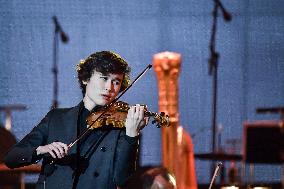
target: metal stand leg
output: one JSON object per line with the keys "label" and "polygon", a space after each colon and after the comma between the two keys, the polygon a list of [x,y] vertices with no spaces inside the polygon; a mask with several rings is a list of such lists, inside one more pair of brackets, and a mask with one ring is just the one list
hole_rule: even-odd
{"label": "metal stand leg", "polygon": [[24,173],[22,173],[20,177],[21,177],[20,180],[21,178],[20,185],[20,189],[25,189],[25,182],[24,177]]}
{"label": "metal stand leg", "polygon": [[254,166],[255,165],[251,164],[249,166],[249,180],[248,185],[250,189],[251,187],[249,186],[252,186],[254,182]]}
{"label": "metal stand leg", "polygon": [[284,189],[284,164],[282,164],[282,189]]}
{"label": "metal stand leg", "polygon": [[246,166],[245,162],[241,162],[241,166],[240,177],[240,185],[242,186],[246,185],[246,183],[247,181],[245,180],[246,176],[245,178],[246,174],[245,175],[246,171]]}

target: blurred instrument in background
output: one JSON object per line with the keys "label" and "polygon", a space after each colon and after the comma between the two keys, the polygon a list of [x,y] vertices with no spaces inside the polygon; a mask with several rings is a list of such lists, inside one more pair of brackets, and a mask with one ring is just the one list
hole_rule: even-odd
{"label": "blurred instrument in background", "polygon": [[170,118],[170,127],[166,128],[162,128],[162,160],[163,166],[167,168],[171,172],[175,175],[177,182],[177,189],[197,189],[197,183],[195,171],[194,152],[192,141],[190,136],[179,124],[179,117],[178,106],[179,102],[178,95],[178,78],[180,71],[181,59],[181,55],[177,53],[169,52],[163,52],[154,55],[153,60],[153,66],[156,73],[159,90],[159,112],[165,112]]}
{"label": "blurred instrument in background", "polygon": [[241,161],[242,159],[242,155],[238,154],[231,154],[221,153],[223,152],[219,153],[218,152],[216,153],[208,153],[194,154],[195,158],[207,160],[222,161],[231,161],[229,160]]}
{"label": "blurred instrument in background", "polygon": [[41,166],[40,165],[36,165],[26,166],[21,168],[13,169],[8,168],[3,162],[4,162],[4,157],[5,155],[12,146],[17,142],[16,138],[10,131],[12,128],[12,111],[23,111],[27,109],[25,105],[17,104],[13,104],[15,105],[4,105],[0,106],[0,111],[4,112],[5,114],[5,128],[2,124],[0,127],[0,181],[0,188],[2,189],[19,188],[24,189],[25,187],[23,176],[24,173],[39,173],[41,168]]}
{"label": "blurred instrument in background", "polygon": [[273,107],[265,108],[261,107],[263,108],[257,108],[256,111],[258,113],[269,113],[278,114],[280,115],[280,119],[283,120],[284,118],[284,107]]}
{"label": "blurred instrument in background", "polygon": [[[3,164],[5,155],[11,147],[15,144],[16,144],[16,139],[14,135],[2,126],[0,126],[0,161],[1,167],[6,165]],[[5,189],[12,186],[16,187],[20,187],[21,175],[16,173],[10,172],[3,172],[1,168],[0,169],[0,188],[4,188]],[[4,106],[0,107],[3,108],[3,107]]]}
{"label": "blurred instrument in background", "polygon": [[17,104],[12,105],[12,104],[10,105],[4,105],[0,106],[0,111],[3,111],[5,114],[5,128],[9,131],[11,130],[12,124],[12,111],[22,111],[27,109],[25,105]]}
{"label": "blurred instrument in background", "polygon": [[35,164],[33,164],[31,165],[18,168],[13,168],[15,169],[8,168],[5,164],[1,163],[0,166],[0,172],[3,173],[40,173],[41,167],[41,165]]}

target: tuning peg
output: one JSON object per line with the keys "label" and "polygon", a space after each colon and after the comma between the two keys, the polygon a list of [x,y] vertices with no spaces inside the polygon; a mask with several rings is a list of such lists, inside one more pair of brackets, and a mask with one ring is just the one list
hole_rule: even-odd
{"label": "tuning peg", "polygon": [[159,128],[161,127],[160,124],[157,124],[156,127]]}

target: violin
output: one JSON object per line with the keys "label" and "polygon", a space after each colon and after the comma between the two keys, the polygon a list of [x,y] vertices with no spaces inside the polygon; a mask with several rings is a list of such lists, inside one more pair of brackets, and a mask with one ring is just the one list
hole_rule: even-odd
{"label": "violin", "polygon": [[[87,123],[87,127],[91,129],[94,129],[106,126],[114,128],[125,128],[125,119],[126,121],[128,111],[130,107],[128,103],[122,101],[118,101],[114,103],[106,106],[97,112],[92,113],[88,116],[86,121]],[[153,119],[152,124],[157,123],[156,127],[158,128],[163,127],[169,127],[170,119],[169,121],[169,116],[162,112],[160,114],[153,112],[148,111],[147,106],[143,104],[144,108],[144,113],[145,117],[153,117]],[[106,112],[104,111],[107,110]]]}
{"label": "violin", "polygon": [[[91,114],[86,120],[87,124],[87,129],[82,133],[72,142],[68,145],[69,149],[87,134],[91,130],[105,126],[111,126],[115,128],[124,128],[125,126],[125,122],[129,108],[130,108],[128,104],[124,102],[118,100],[121,96],[126,93],[131,86],[135,83],[150,69],[151,69],[152,65],[148,65],[134,80],[132,83],[130,83],[128,87],[121,92],[119,96],[115,99],[108,105],[103,107],[102,110]],[[165,126],[168,127],[170,122],[169,118],[170,117],[163,112],[159,114],[152,112],[148,111],[146,106],[144,106],[144,115],[147,117],[152,117],[155,119],[151,122],[154,123],[152,124],[157,123],[157,128]]]}

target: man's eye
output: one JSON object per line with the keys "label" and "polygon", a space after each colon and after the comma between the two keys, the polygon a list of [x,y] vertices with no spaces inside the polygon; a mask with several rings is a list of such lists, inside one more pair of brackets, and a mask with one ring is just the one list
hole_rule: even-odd
{"label": "man's eye", "polygon": [[101,77],[101,79],[104,79],[102,80],[107,81],[108,78],[106,77]]}
{"label": "man's eye", "polygon": [[121,82],[119,81],[114,81],[115,86],[116,85],[120,85]]}

